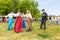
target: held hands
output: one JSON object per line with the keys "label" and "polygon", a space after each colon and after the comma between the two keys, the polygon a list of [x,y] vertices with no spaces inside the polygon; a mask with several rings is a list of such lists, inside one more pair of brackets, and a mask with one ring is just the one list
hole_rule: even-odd
{"label": "held hands", "polygon": [[25,19],[27,20],[25,21],[33,21],[33,19],[29,17]]}

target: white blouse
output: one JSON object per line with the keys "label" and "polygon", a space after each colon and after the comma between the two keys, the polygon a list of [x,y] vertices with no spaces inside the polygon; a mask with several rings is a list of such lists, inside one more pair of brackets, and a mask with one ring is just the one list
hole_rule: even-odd
{"label": "white blouse", "polygon": [[28,18],[29,16],[32,20],[32,16],[30,12],[29,14],[24,15]]}
{"label": "white blouse", "polygon": [[14,13],[9,13],[7,16],[7,17],[12,18],[14,17]]}

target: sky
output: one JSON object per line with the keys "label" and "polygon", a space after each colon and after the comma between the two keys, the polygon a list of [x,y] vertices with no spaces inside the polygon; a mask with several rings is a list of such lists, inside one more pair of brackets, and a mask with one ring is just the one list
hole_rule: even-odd
{"label": "sky", "polygon": [[36,0],[34,1],[38,1],[39,5],[38,8],[40,9],[38,10],[45,9],[49,16],[50,15],[57,15],[55,16],[60,15],[60,0]]}

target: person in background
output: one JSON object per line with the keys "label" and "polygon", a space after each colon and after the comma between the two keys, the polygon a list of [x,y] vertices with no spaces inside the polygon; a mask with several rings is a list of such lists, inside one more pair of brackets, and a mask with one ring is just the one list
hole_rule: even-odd
{"label": "person in background", "polygon": [[58,17],[58,24],[60,24],[60,17]]}
{"label": "person in background", "polygon": [[5,22],[8,23],[8,19],[6,18]]}
{"label": "person in background", "polygon": [[2,19],[3,19],[2,22],[5,22],[5,16],[6,15],[2,15],[4,16]]}
{"label": "person in background", "polygon": [[40,23],[42,21],[42,17],[40,17]]}
{"label": "person in background", "polygon": [[45,9],[42,9],[42,14],[41,15],[42,19],[40,29],[42,29],[42,25],[44,25],[44,29],[46,29],[46,23],[48,15],[47,14],[45,11]]}
{"label": "person in background", "polygon": [[58,17],[55,18],[56,22],[56,25],[58,25]]}
{"label": "person in background", "polygon": [[2,18],[0,18],[0,22],[2,22]]}
{"label": "person in background", "polygon": [[49,20],[50,24],[48,25],[53,24],[52,17],[53,16],[49,16]]}
{"label": "person in background", "polygon": [[13,11],[9,11],[11,12],[7,15],[8,19],[8,30],[12,30],[13,19],[14,13]]}
{"label": "person in background", "polygon": [[26,12],[26,30],[27,32],[32,30],[32,17],[31,12],[32,11],[28,10]]}

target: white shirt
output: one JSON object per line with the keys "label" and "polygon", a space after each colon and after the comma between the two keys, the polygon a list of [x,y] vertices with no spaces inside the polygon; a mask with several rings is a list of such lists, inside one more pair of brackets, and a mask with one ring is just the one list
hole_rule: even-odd
{"label": "white shirt", "polygon": [[27,19],[29,16],[32,20],[32,16],[30,12],[29,14],[26,14]]}
{"label": "white shirt", "polygon": [[9,13],[7,16],[7,17],[12,18],[13,18],[14,14],[15,13]]}
{"label": "white shirt", "polygon": [[18,13],[15,15],[19,16],[21,14]]}
{"label": "white shirt", "polygon": [[26,17],[23,13],[22,17]]}

